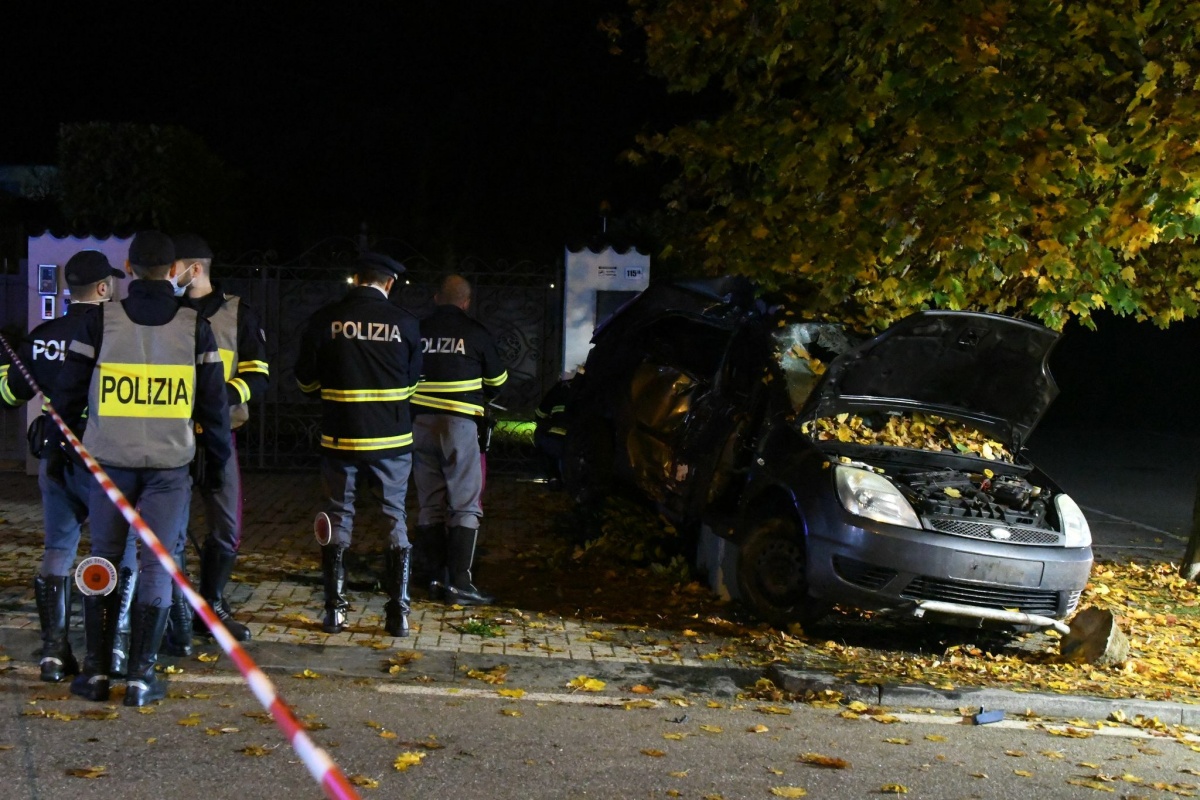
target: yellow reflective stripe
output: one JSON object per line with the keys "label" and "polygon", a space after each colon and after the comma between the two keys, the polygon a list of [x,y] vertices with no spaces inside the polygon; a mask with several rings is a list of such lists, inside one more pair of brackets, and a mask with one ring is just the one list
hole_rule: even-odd
{"label": "yellow reflective stripe", "polygon": [[565,413],[566,409],[566,405],[557,405],[552,407],[551,414]]}
{"label": "yellow reflective stripe", "polygon": [[404,390],[405,392],[404,398],[409,399],[416,393],[417,385],[413,385],[408,387]]}
{"label": "yellow reflective stripe", "polygon": [[482,383],[487,386],[494,387],[502,385],[508,379],[507,371],[505,371],[493,378],[483,378]]}
{"label": "yellow reflective stripe", "polygon": [[391,389],[351,390],[342,390],[326,388],[321,389],[321,399],[336,402],[365,402],[388,401],[398,401],[407,399],[412,393],[409,387]]}
{"label": "yellow reflective stripe", "polygon": [[421,381],[418,385],[418,390],[422,392],[447,393],[458,392],[463,392],[481,389],[483,384],[482,379],[477,378],[472,380],[457,381],[451,382],[443,382]]}
{"label": "yellow reflective stripe", "polygon": [[22,404],[13,394],[9,386],[7,376],[7,368],[4,368],[4,372],[0,374],[0,397],[8,404],[14,406]]}
{"label": "yellow reflective stripe", "polygon": [[419,393],[412,395],[412,404],[447,411],[454,411],[475,416],[484,416],[484,410],[482,406],[448,400],[443,398],[426,396]]}
{"label": "yellow reflective stripe", "polygon": [[267,362],[255,360],[237,362],[237,368],[238,372],[260,372],[264,374],[269,374],[269,367]]}
{"label": "yellow reflective stripe", "polygon": [[331,449],[347,451],[366,451],[388,449],[408,446],[412,446],[413,438],[411,432],[397,436],[373,438],[350,439],[321,435],[321,446]]}
{"label": "yellow reflective stripe", "polygon": [[553,427],[548,430],[550,434],[566,436],[567,430],[564,428],[557,427]]}
{"label": "yellow reflective stripe", "polygon": [[319,389],[321,385],[319,380],[313,382],[309,384],[305,384],[297,379],[297,383],[301,391],[308,393],[313,392]]}
{"label": "yellow reflective stripe", "polygon": [[227,382],[236,389],[239,395],[241,403],[245,403],[249,402],[251,392],[249,387],[246,382],[239,378],[233,378]]}
{"label": "yellow reflective stripe", "polygon": [[540,409],[535,409],[535,416],[540,419],[545,419],[550,415]]}

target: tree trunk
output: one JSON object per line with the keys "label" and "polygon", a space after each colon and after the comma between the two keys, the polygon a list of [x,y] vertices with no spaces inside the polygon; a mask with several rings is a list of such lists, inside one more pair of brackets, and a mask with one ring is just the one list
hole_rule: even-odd
{"label": "tree trunk", "polygon": [[[1180,575],[1190,581],[1200,583],[1200,484],[1198,487],[1194,506],[1190,537],[1185,554],[1181,563],[1179,571]],[[1200,477],[1198,477],[1198,485],[1200,482]]]}

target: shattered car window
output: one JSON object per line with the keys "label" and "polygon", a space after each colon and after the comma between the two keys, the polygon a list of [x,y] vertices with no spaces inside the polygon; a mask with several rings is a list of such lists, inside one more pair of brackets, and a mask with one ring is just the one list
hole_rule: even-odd
{"label": "shattered car window", "polygon": [[785,378],[789,399],[794,410],[799,411],[804,404],[821,375],[825,372],[826,364],[834,358],[847,352],[857,343],[842,325],[834,323],[806,322],[791,324],[779,329],[772,334],[777,361]]}

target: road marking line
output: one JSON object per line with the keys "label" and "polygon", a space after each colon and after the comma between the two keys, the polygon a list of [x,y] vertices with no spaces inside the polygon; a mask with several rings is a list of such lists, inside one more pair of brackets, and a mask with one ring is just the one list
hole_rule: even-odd
{"label": "road marking line", "polygon": [[[499,700],[516,700],[587,705],[620,707],[629,702],[644,702],[639,698],[621,698],[562,693],[527,692],[519,698],[499,695],[496,690],[485,690],[470,688],[462,688],[382,684],[375,687],[376,691],[383,693],[434,696],[483,698]],[[663,702],[656,700],[647,700],[656,708],[664,707]]]}
{"label": "road marking line", "polygon": [[1088,513],[1097,514],[1122,523],[1128,524],[1147,531],[1164,535],[1180,541],[1187,542],[1187,538],[1165,530],[1150,525],[1091,507],[1084,507],[1084,511]]}
{"label": "road marking line", "polygon": [[[1085,731],[1092,735],[1122,738],[1153,739],[1176,739],[1175,735],[1165,735],[1158,732],[1121,725],[1117,727],[1106,726],[1095,728],[1056,721],[1013,719],[1009,718],[979,726],[968,723],[966,717],[955,715],[936,715],[906,712],[888,712],[906,723],[926,723],[938,725],[963,725],[974,728],[996,728],[1034,730],[1034,729],[1063,731],[1070,729]],[[1192,741],[1200,741],[1200,736],[1183,732],[1182,738]]]}

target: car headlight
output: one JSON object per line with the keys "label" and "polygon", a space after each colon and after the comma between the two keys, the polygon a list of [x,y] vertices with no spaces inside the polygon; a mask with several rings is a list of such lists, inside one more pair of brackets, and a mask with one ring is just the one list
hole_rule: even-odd
{"label": "car headlight", "polygon": [[889,480],[872,472],[852,467],[838,466],[835,472],[835,480],[838,496],[845,509],[852,514],[877,521],[920,529],[922,525],[909,502]]}
{"label": "car headlight", "polygon": [[1092,541],[1089,525],[1082,511],[1076,502],[1066,494],[1059,494],[1055,499],[1055,506],[1062,530],[1065,535],[1064,546],[1073,548],[1090,546]]}

